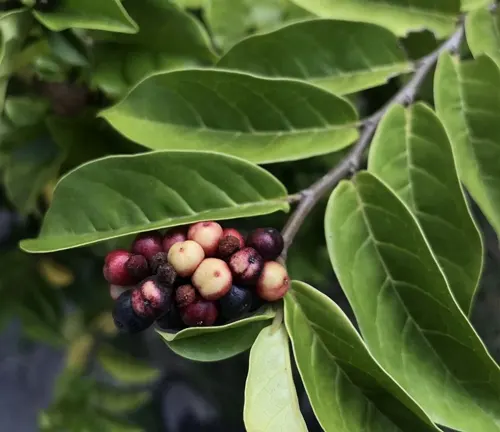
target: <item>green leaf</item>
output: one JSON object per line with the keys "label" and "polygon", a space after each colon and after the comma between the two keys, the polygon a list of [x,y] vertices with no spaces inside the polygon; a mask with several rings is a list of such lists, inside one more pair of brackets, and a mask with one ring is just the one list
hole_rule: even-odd
{"label": "green leaf", "polygon": [[100,364],[106,372],[119,381],[130,384],[145,384],[157,380],[160,376],[160,370],[153,368],[143,361],[134,358],[123,352],[116,349],[109,345],[103,345],[99,350],[97,357]]}
{"label": "green leaf", "polygon": [[289,207],[284,186],[265,170],[240,159],[212,152],[175,151],[171,152],[153,152],[128,156],[111,156],[82,165],[61,179],[55,189],[52,204],[46,215],[38,238],[21,241],[21,248],[28,252],[36,253],[51,252],[85,245],[145,231],[190,223],[214,218],[219,220],[268,214],[280,210],[287,211]]}
{"label": "green leaf", "polygon": [[308,431],[300,410],[295,387],[293,380],[287,333],[283,325],[275,329],[271,326],[265,327],[258,336],[250,352],[249,367],[245,391],[244,418],[246,430],[253,432],[263,432],[280,430],[289,432],[302,431]]}
{"label": "green leaf", "polygon": [[406,0],[291,0],[296,4],[317,15],[326,18],[377,24],[390,30],[398,36],[403,36],[410,32],[425,29],[431,30],[440,38],[449,34],[453,31],[460,11],[460,0],[441,0],[437,3],[433,0],[421,0],[417,2],[410,2]]}
{"label": "green leaf", "polygon": [[383,84],[393,76],[411,70],[411,66],[395,35],[381,27],[371,24],[318,19],[293,23],[272,32],[256,35],[243,40],[222,57],[218,64],[219,67],[244,70],[260,75],[275,77],[287,77],[305,80],[337,94],[346,94]]}
{"label": "green leaf", "polygon": [[500,132],[497,125],[500,120],[500,95],[497,90],[500,86],[500,71],[491,58],[482,56],[473,61],[460,62],[446,53],[440,58],[435,76],[435,98],[436,110],[448,133],[453,147],[460,178],[495,230],[500,234],[500,173],[497,162],[500,157],[500,149],[497,144],[500,140]]}
{"label": "green leaf", "polygon": [[352,143],[357,137],[355,126],[357,115],[353,107],[345,100],[307,83],[289,80],[264,79],[248,74],[219,70],[203,69],[192,69],[153,75],[140,83],[118,104],[102,112],[102,116],[121,133],[133,141],[153,149],[182,149],[219,151],[241,157],[253,162],[262,163],[295,160],[336,151]]}
{"label": "green leaf", "polygon": [[433,111],[424,104],[419,103],[406,109],[399,105],[393,106],[385,116],[378,128],[370,149],[368,168],[397,193],[415,215],[447,279],[450,288],[464,313],[469,314],[481,274],[483,251],[481,235],[473,220],[458,178],[450,142],[443,126]]}
{"label": "green leaf", "polygon": [[207,362],[214,362],[223,360],[237,355],[245,351],[251,347],[260,331],[270,322],[268,321],[258,321],[245,325],[211,333],[203,333],[198,336],[195,336],[166,342],[170,349],[177,354],[183,357],[191,360]]}
{"label": "green leaf", "polygon": [[[325,431],[343,431],[348,432],[365,430],[374,431],[438,431],[426,414],[408,395],[379,365],[370,354],[359,335],[341,309],[329,298],[309,285],[301,282],[293,282],[292,288],[285,298],[285,322],[292,344],[296,362],[306,390],[317,418]],[[366,412],[372,413],[367,419]]]}
{"label": "green leaf", "polygon": [[486,8],[482,8],[469,13],[466,18],[465,25],[467,41],[470,50],[474,57],[478,57],[484,54],[490,56],[500,67],[500,35],[499,31],[500,25],[500,10],[491,11]]}
{"label": "green leaf", "polygon": [[110,413],[119,414],[137,410],[145,404],[151,399],[151,394],[146,391],[130,391],[115,387],[102,385],[98,385],[96,389],[92,393],[93,400],[92,402],[95,407]]}
{"label": "green leaf", "polygon": [[451,428],[467,432],[500,430],[500,371],[456,302],[416,220],[405,205],[392,191],[373,175],[365,172],[359,174],[351,181],[342,181],[330,197],[325,222],[327,243],[334,269],[355,313],[362,334],[370,351],[382,366],[422,407],[435,422]]}
{"label": "green leaf", "polygon": [[35,11],[34,15],[41,23],[51,30],[58,31],[75,28],[102,30],[112,32],[135,33],[138,31],[138,26],[129,15],[119,0],[61,0],[61,3],[55,11],[48,12],[44,13]]}
{"label": "green leaf", "polygon": [[474,10],[490,4],[490,0],[461,0],[461,7],[462,11],[466,12]]}
{"label": "green leaf", "polygon": [[49,103],[45,98],[40,98],[21,96],[10,96],[5,101],[5,115],[13,125],[20,127],[33,125],[40,122],[45,116],[50,107]]}

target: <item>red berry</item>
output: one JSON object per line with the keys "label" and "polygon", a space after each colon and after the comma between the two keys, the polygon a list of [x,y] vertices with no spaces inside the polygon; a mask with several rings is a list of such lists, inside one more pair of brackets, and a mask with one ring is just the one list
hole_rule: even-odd
{"label": "red berry", "polygon": [[136,314],[140,316],[151,317],[156,319],[168,311],[171,305],[171,298],[172,290],[160,284],[155,277],[151,277],[142,282],[132,293],[132,306]]}
{"label": "red berry", "polygon": [[262,272],[257,282],[256,289],[258,296],[267,301],[275,301],[281,299],[288,291],[290,284],[290,280],[287,271],[284,266],[274,261],[269,261],[264,264]]}
{"label": "red berry", "polygon": [[158,231],[152,231],[138,234],[134,241],[132,245],[132,253],[137,254],[143,255],[150,262],[153,256],[159,252],[163,251],[162,241],[162,237]]}
{"label": "red berry", "polygon": [[201,222],[192,225],[188,231],[188,239],[195,241],[202,246],[206,257],[210,257],[216,255],[220,238],[221,238],[223,232],[222,228],[218,223],[211,221]]}
{"label": "red berry", "polygon": [[243,285],[250,285],[255,283],[258,279],[262,270],[264,262],[259,253],[254,248],[246,247],[232,255],[229,261],[229,266],[237,282]]}
{"label": "red berry", "polygon": [[187,326],[210,326],[214,324],[216,320],[218,315],[218,311],[216,306],[214,302],[202,300],[200,300],[191,304],[184,308],[180,311],[182,320]]}
{"label": "red berry", "polygon": [[168,253],[173,244],[186,241],[187,239],[187,227],[176,227],[169,230],[164,235],[162,243],[164,252]]}
{"label": "red berry", "polygon": [[132,278],[137,282],[149,276],[149,266],[147,261],[145,257],[141,255],[131,255],[126,264],[127,271]]}
{"label": "red berry", "polygon": [[127,250],[116,250],[111,252],[106,256],[103,271],[104,278],[111,284],[125,286],[134,284],[135,282],[134,278],[128,273],[126,265],[131,255]]}
{"label": "red berry", "polygon": [[168,260],[179,276],[184,277],[188,277],[192,275],[203,260],[205,256],[203,249],[196,241],[188,240],[183,242],[174,244],[170,249],[168,253]]}
{"label": "red berry", "polygon": [[186,284],[187,285],[182,285],[177,288],[175,296],[175,300],[178,307],[182,308],[186,307],[192,303],[197,299],[197,294],[195,289],[192,285]]}
{"label": "red berry", "polygon": [[247,245],[253,248],[267,261],[276,259],[281,253],[284,247],[284,241],[280,232],[273,228],[258,228],[249,234],[247,241]]}
{"label": "red berry", "polygon": [[216,300],[222,297],[230,290],[232,283],[232,274],[226,262],[216,258],[207,258],[199,265],[192,277],[192,284],[196,287],[203,298],[207,300]]}

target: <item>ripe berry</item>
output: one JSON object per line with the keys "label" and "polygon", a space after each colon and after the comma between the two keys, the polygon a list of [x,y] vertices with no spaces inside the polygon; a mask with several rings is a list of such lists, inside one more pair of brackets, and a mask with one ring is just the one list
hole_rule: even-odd
{"label": "ripe berry", "polygon": [[157,253],[151,258],[150,263],[151,269],[154,275],[158,272],[158,267],[168,262],[168,255],[167,253],[162,251]]}
{"label": "ripe berry", "polygon": [[218,249],[218,256],[224,259],[228,258],[236,252],[244,247],[244,239],[242,235],[235,229],[230,228],[228,229],[224,229],[222,236],[219,242]]}
{"label": "ripe berry", "polygon": [[111,284],[109,287],[110,297],[114,300],[116,301],[122,293],[130,289],[130,287],[125,287]]}
{"label": "ripe berry", "polygon": [[162,237],[158,231],[152,231],[150,232],[142,233],[138,234],[133,243],[131,249],[134,254],[139,254],[144,256],[150,263],[154,255],[158,253],[163,251],[162,241]]}
{"label": "ripe berry", "polygon": [[250,290],[233,285],[227,294],[219,300],[220,310],[222,316],[227,319],[233,319],[238,318],[250,310],[253,303],[253,296]]}
{"label": "ripe berry", "polygon": [[186,241],[187,239],[187,229],[184,227],[177,227],[167,231],[164,235],[162,243],[164,252],[168,253],[173,244]]}
{"label": "ripe berry", "polygon": [[273,228],[258,228],[249,234],[247,241],[247,245],[254,248],[266,261],[276,259],[281,253],[284,247],[284,241],[282,236],[279,231]]}
{"label": "ripe berry", "polygon": [[229,261],[229,266],[237,282],[243,285],[247,285],[254,284],[260,276],[264,263],[263,259],[255,249],[248,247],[246,247],[232,255]]}
{"label": "ripe berry", "polygon": [[205,256],[203,249],[197,242],[190,240],[187,241],[176,243],[171,247],[168,253],[168,260],[180,277],[188,277],[192,275],[203,260]]}
{"label": "ripe berry", "polygon": [[61,4],[60,0],[35,0],[35,3],[33,7],[36,10],[42,12],[52,12]]}
{"label": "ripe berry", "polygon": [[166,287],[160,284],[155,277],[150,277],[141,283],[137,288],[133,290],[132,297],[132,306],[136,314],[142,316],[151,316],[156,319],[167,312],[171,305],[172,289]]}
{"label": "ripe berry", "polygon": [[175,301],[178,308],[183,308],[189,305],[194,302],[197,298],[197,294],[195,289],[192,285],[186,284],[187,285],[182,285],[177,288],[175,295]]}
{"label": "ripe berry", "polygon": [[139,281],[149,276],[149,266],[147,261],[145,257],[141,255],[131,255],[126,264],[126,268],[128,273],[135,281]]}
{"label": "ripe berry", "polygon": [[286,269],[279,263],[273,261],[269,261],[264,264],[263,270],[257,282],[256,289],[258,296],[267,301],[275,301],[282,298],[288,290],[290,285],[290,280]]}
{"label": "ripe berry", "polygon": [[125,286],[134,284],[135,281],[133,277],[128,273],[126,265],[131,255],[128,251],[119,249],[111,252],[106,256],[103,271],[104,278],[111,284]]}
{"label": "ripe berry", "polygon": [[159,266],[157,269],[156,275],[159,282],[164,285],[168,286],[172,286],[176,280],[177,274],[175,270],[171,264],[167,262]]}
{"label": "ripe berry", "polygon": [[216,320],[218,315],[218,311],[216,306],[214,302],[204,300],[200,300],[195,302],[180,310],[181,317],[184,323],[188,326],[210,326],[214,324]]}
{"label": "ripe berry", "polygon": [[189,240],[195,241],[202,246],[206,257],[210,257],[216,255],[220,238],[221,238],[223,231],[222,227],[218,223],[211,221],[206,222],[201,222],[194,224],[189,228],[187,236]]}
{"label": "ripe berry", "polygon": [[154,319],[150,317],[141,317],[136,314],[133,309],[131,300],[132,296],[132,290],[127,290],[118,297],[113,309],[112,314],[115,325],[121,332],[132,333],[136,333],[144,330],[151,326],[154,321]]}
{"label": "ripe berry", "polygon": [[216,300],[222,297],[230,290],[232,283],[232,274],[226,262],[216,258],[207,258],[199,265],[192,277],[192,284],[196,287],[203,298],[207,300]]}

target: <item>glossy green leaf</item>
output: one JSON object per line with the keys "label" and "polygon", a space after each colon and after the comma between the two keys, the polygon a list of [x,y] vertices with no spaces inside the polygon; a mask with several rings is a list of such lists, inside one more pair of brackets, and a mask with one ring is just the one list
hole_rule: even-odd
{"label": "glossy green leaf", "polygon": [[259,163],[295,160],[335,151],[345,147],[356,139],[357,132],[354,126],[358,118],[354,108],[345,100],[307,83],[290,80],[265,79],[248,74],[221,70],[203,69],[191,69],[153,75],[140,83],[118,104],[102,112],[102,116],[121,133],[133,141],[153,149],[183,149],[219,151]]}
{"label": "glossy green leaf", "polygon": [[393,106],[385,116],[379,126],[371,147],[368,166],[369,170],[390,186],[407,205],[417,218],[436,257],[447,279],[450,288],[465,314],[469,314],[481,273],[483,252],[481,236],[470,214],[458,176],[449,139],[443,126],[433,111],[424,104],[419,103],[406,109],[399,105]]}
{"label": "glossy green leaf", "polygon": [[161,372],[157,369],[153,368],[144,362],[116,349],[109,345],[104,345],[98,350],[97,359],[104,370],[120,382],[131,384],[142,384],[154,381],[160,377]]}
{"label": "glossy green leaf", "polygon": [[212,333],[202,333],[197,336],[189,337],[171,341],[166,343],[172,351],[181,356],[188,359],[197,361],[210,362],[220,361],[237,355],[249,349],[262,329],[269,324],[269,321],[254,321],[241,326],[229,328],[222,331],[216,331]]}
{"label": "glossy green leaf", "polygon": [[[296,362],[311,404],[318,420],[325,431],[348,432],[365,430],[385,432],[394,431],[411,431],[418,432],[438,430],[420,407],[389,376],[372,357],[358,334],[349,320],[338,306],[329,298],[309,285],[301,282],[293,282],[292,288],[285,298],[285,322],[292,344]],[[372,414],[367,418],[367,411]]]}
{"label": "glossy green leaf", "polygon": [[35,11],[34,15],[41,23],[51,30],[58,31],[75,28],[102,30],[112,32],[135,33],[139,30],[137,25],[124,8],[120,0],[61,0],[60,4],[56,10],[44,13]]}
{"label": "glossy green leaf", "polygon": [[460,178],[472,196],[497,232],[500,233],[500,169],[497,163],[500,157],[500,132],[498,125],[500,118],[500,94],[497,90],[500,86],[500,71],[492,59],[485,56],[480,57],[473,61],[459,62],[448,54],[444,54],[439,61],[435,77],[435,96],[436,110],[447,131],[452,143]]}
{"label": "glossy green leaf", "polygon": [[465,25],[467,41],[470,50],[474,57],[478,57],[484,54],[490,56],[500,67],[500,35],[499,31],[500,25],[500,8],[492,12],[487,8],[481,8],[469,13],[466,18]]}
{"label": "glossy green leaf", "polygon": [[305,80],[337,94],[346,94],[383,84],[391,77],[410,70],[411,66],[395,35],[383,28],[372,24],[319,19],[293,23],[275,31],[250,37],[237,44],[219,60],[218,66],[223,68],[245,70],[256,74],[273,77],[287,77]]}
{"label": "glossy green leaf", "polygon": [[403,202],[383,183],[371,174],[364,172],[355,176],[353,180],[340,182],[330,198],[325,220],[327,243],[334,269],[354,311],[362,334],[371,353],[381,365],[422,407],[432,420],[447,427],[467,432],[500,431],[500,371],[456,302],[417,222]]}
{"label": "glossy green leaf", "polygon": [[466,12],[474,10],[490,4],[492,2],[489,0],[461,0],[461,9]]}
{"label": "glossy green leaf", "polygon": [[275,329],[271,326],[265,327],[258,336],[250,352],[249,367],[245,391],[244,419],[246,430],[250,432],[269,432],[278,430],[290,432],[301,431],[308,431],[300,411],[295,386],[293,381],[287,332],[283,325]]}
{"label": "glossy green leaf", "polygon": [[211,219],[221,220],[266,214],[281,210],[286,211],[289,207],[284,186],[265,170],[238,158],[210,152],[175,151],[171,152],[153,152],[136,155],[107,157],[82,165],[61,179],[55,189],[52,204],[46,215],[38,238],[21,241],[21,248],[34,254],[77,247],[135,233]]}
{"label": "glossy green leaf", "polygon": [[460,10],[460,0],[421,0],[417,1],[399,0],[291,0],[296,4],[322,17],[351,21],[373,23],[387,28],[397,35],[402,36],[412,31],[428,29],[434,32],[439,38],[451,33],[455,26]]}

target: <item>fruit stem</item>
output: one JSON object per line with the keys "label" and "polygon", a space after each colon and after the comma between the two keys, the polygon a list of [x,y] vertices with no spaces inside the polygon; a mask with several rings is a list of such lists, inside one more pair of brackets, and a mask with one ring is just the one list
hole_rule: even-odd
{"label": "fruit stem", "polygon": [[300,193],[301,199],[282,231],[285,245],[281,257],[282,261],[286,260],[288,250],[305,219],[317,203],[341,181],[345,178],[352,176],[359,170],[364,159],[365,150],[369,147],[371,140],[378,125],[385,114],[392,106],[398,104],[407,105],[413,102],[419,89],[427,76],[443,52],[457,53],[464,36],[464,20],[460,19],[456,32],[435,50],[415,63],[415,71],[413,77],[388,102],[372,115],[362,122],[360,137],[347,155],[324,176]]}
{"label": "fruit stem", "polygon": [[271,334],[273,334],[280,329],[284,316],[283,304],[281,304],[278,308],[274,317],[273,321],[271,325]]}

